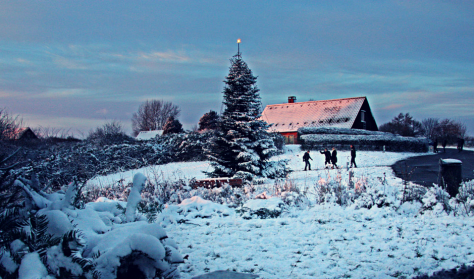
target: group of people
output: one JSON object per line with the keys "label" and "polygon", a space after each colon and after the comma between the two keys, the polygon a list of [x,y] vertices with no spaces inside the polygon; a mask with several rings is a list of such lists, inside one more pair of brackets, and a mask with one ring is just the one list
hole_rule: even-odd
{"label": "group of people", "polygon": [[[463,138],[459,138],[457,148],[460,153],[463,149],[464,144],[465,140]],[[433,151],[434,153],[438,153],[438,140],[436,137],[433,142]],[[443,153],[447,152],[445,150],[447,143],[447,139],[444,139],[442,143],[443,151]]]}
{"label": "group of people", "polygon": [[[438,149],[438,139],[435,139],[433,143],[433,151],[434,153],[438,153],[439,152]],[[445,149],[447,144],[447,140],[445,138],[442,143],[443,151],[445,154]]]}
{"label": "group of people", "polygon": [[[324,151],[320,151],[321,154],[325,155],[325,168],[338,168],[337,163],[337,151],[335,147],[333,147],[331,152],[326,148],[325,147]],[[305,162],[305,166],[304,171],[307,171],[307,169],[311,170],[311,165],[309,161],[309,160],[313,160],[312,159],[310,155],[310,151],[308,149],[303,156],[303,162]],[[355,161],[356,155],[356,151],[354,146],[350,144],[351,158],[351,162],[350,167],[354,167],[357,168],[356,162]]]}

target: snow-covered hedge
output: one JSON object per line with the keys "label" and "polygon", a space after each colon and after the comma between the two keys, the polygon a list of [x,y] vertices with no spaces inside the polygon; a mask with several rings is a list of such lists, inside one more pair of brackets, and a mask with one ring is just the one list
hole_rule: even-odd
{"label": "snow-covered hedge", "polygon": [[326,127],[303,127],[298,129],[298,134],[301,135],[322,134],[336,134],[357,135],[385,135],[388,133],[377,131],[373,131],[357,129],[342,128]]}
{"label": "snow-covered hedge", "polygon": [[[14,167],[13,172],[30,176],[34,173],[38,174],[39,181],[53,189],[58,189],[72,181],[72,177],[77,177],[84,181],[89,179],[96,175],[105,175],[118,172],[171,162],[201,160],[205,159],[203,150],[213,133],[183,133],[181,134],[172,134],[160,137],[152,141],[131,141],[107,145],[99,145],[92,141],[49,143],[43,142],[33,146],[25,146],[12,158],[19,162],[27,162],[31,160],[31,164],[22,163]],[[2,144],[0,146],[0,159],[14,152],[18,148],[12,144]]]}
{"label": "snow-covered hedge", "polygon": [[321,149],[335,147],[340,150],[348,150],[352,144],[358,150],[383,150],[385,146],[385,151],[406,152],[428,152],[429,141],[425,138],[411,137],[404,137],[388,133],[353,129],[337,128],[300,128],[298,131],[300,139],[302,142],[302,149],[323,150]]}

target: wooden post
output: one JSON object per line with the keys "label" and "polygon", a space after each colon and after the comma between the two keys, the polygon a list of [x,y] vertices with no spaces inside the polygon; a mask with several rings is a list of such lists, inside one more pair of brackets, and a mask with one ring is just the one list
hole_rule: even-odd
{"label": "wooden post", "polygon": [[444,187],[451,197],[455,197],[458,193],[460,184],[462,183],[462,161],[455,159],[440,159],[439,164],[440,165],[439,170],[438,181],[438,185]]}

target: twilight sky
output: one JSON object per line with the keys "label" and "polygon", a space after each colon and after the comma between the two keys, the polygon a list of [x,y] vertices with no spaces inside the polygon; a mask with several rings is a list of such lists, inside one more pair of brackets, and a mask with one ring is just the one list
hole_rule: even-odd
{"label": "twilight sky", "polygon": [[474,0],[439,1],[435,0],[378,1],[374,0],[332,1],[192,1],[132,1],[118,0],[44,1],[0,0],[0,108],[6,108],[10,113],[21,116],[26,124],[33,127],[67,128],[84,133],[108,121],[120,120],[127,132],[131,132],[131,116],[146,99],[160,99],[173,102],[181,108],[180,120],[188,130],[197,123],[200,117],[210,110],[221,111],[223,81],[228,72],[230,59],[237,51],[236,38],[242,38],[241,49],[244,59],[258,78],[257,82],[264,105],[287,102],[287,96],[294,95],[301,101],[367,96],[378,125],[385,123],[401,112],[408,112],[418,120],[429,117],[450,118],[462,121],[468,126],[468,134],[474,135]]}

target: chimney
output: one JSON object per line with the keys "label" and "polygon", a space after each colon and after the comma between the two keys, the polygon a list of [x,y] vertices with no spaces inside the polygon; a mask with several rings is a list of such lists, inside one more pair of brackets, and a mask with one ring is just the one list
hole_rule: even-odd
{"label": "chimney", "polygon": [[288,103],[295,103],[296,100],[296,96],[289,96],[288,99]]}

